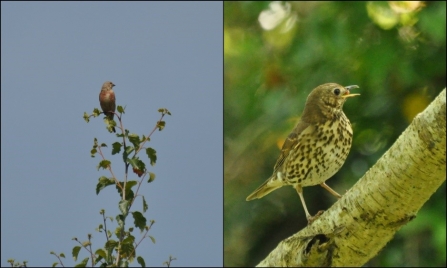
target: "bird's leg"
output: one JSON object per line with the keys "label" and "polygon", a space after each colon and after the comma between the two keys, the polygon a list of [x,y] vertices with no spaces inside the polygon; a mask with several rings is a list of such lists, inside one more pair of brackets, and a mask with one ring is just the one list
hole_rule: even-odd
{"label": "bird's leg", "polygon": [[306,217],[310,223],[310,219],[312,219],[312,217],[309,213],[307,209],[303,195],[303,191],[301,186],[297,184],[295,187],[296,190],[301,200],[303,207],[305,211]]}
{"label": "bird's leg", "polygon": [[319,184],[333,195],[338,198],[339,198],[343,197],[335,191],[323,182],[324,183]]}

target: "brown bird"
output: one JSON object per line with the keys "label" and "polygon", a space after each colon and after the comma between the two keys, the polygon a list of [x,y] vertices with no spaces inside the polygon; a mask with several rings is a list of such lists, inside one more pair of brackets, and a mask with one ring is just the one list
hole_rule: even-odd
{"label": "brown bird", "polygon": [[[99,99],[101,108],[106,116],[107,116],[109,120],[113,120],[114,116],[114,114],[116,107],[115,98],[115,94],[112,88],[115,86],[112,82],[108,81],[106,81],[102,86],[101,91],[99,95]],[[113,126],[111,131],[115,132],[115,128]]]}
{"label": "brown bird", "polygon": [[342,107],[347,98],[359,95],[350,93],[350,90],[359,87],[354,85],[344,87],[334,83],[326,83],[315,88],[308,96],[302,116],[284,143],[279,157],[275,165],[272,176],[245,199],[248,201],[260,198],[285,185],[290,185],[295,188],[302,202],[309,224],[317,218],[310,215],[305,204],[302,188],[319,184],[338,198],[342,197],[324,182],[337,172],[345,162],[351,146],[353,133],[350,122],[344,113]]}

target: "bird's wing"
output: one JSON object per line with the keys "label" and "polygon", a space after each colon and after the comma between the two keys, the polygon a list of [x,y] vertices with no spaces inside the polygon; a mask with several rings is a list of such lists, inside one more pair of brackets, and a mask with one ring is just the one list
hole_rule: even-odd
{"label": "bird's wing", "polygon": [[112,91],[110,95],[111,109],[112,111],[116,111],[116,104],[115,93]]}
{"label": "bird's wing", "polygon": [[301,136],[305,133],[309,133],[314,131],[314,126],[304,121],[300,121],[295,128],[294,128],[285,141],[282,147],[281,152],[274,167],[274,173],[276,173],[284,163],[291,149],[300,146],[300,141],[299,143]]}

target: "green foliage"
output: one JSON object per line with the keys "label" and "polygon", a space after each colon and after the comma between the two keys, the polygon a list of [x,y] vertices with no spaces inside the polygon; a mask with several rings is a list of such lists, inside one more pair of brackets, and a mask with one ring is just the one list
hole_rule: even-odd
{"label": "green foliage", "polygon": [[146,153],[150,160],[150,163],[153,167],[155,164],[157,159],[156,152],[155,150],[151,148],[147,148],[146,151]]}
{"label": "green foliage", "polygon": [[[16,262],[15,259],[8,259],[7,262],[10,263],[11,267],[27,267],[27,261],[23,261],[22,263]],[[53,265],[54,267],[54,264]]]}
{"label": "green foliage", "polygon": [[177,259],[171,256],[170,255],[168,261],[164,262],[163,265],[167,265],[167,267],[170,267],[172,261]]}
{"label": "green foliage", "polygon": [[146,212],[148,209],[148,205],[146,201],[144,196],[142,197],[143,205],[143,212]]}
{"label": "green foliage", "polygon": [[144,259],[142,257],[138,256],[137,258],[137,262],[142,266],[140,267],[146,267],[146,265]]}
{"label": "green foliage", "polygon": [[133,212],[132,211],[132,215],[134,219],[134,223],[135,227],[139,228],[142,231],[140,232],[144,231],[144,230],[146,226],[146,219],[141,212],[137,211]]}
{"label": "green foliage", "polygon": [[[113,217],[105,215],[105,210],[101,208],[100,213],[103,223],[99,224],[95,231],[105,234],[105,242],[103,247],[92,250],[92,234],[87,235],[88,240],[81,242],[75,236],[72,240],[78,243],[72,250],[72,255],[74,262],[78,260],[79,255],[83,249],[88,252],[89,256],[81,260],[75,267],[85,267],[91,260],[91,266],[95,266],[99,263],[101,267],[116,266],[127,266],[135,260],[137,247],[147,237],[155,244],[155,237],[147,235],[155,221],[151,219],[148,224],[144,214],[148,209],[148,205],[144,196],[138,194],[143,181],[147,175],[149,183],[155,180],[155,174],[147,170],[145,162],[138,157],[138,153],[144,148],[150,165],[154,166],[157,160],[156,150],[150,147],[145,148],[145,143],[150,141],[151,135],[157,130],[162,131],[167,124],[161,120],[167,115],[172,115],[166,108],[159,109],[161,117],[152,130],[147,136],[134,134],[125,129],[121,118],[126,109],[118,105],[117,110],[119,114],[115,114],[120,124],[121,133],[115,133],[116,137],[120,140],[112,144],[112,155],[122,153],[122,158],[125,168],[124,181],[119,181],[113,171],[111,161],[106,159],[102,149],[107,147],[107,144],[98,142],[95,137],[90,152],[92,158],[99,154],[101,158],[97,166],[98,170],[102,169],[110,171],[111,177],[100,176],[96,188],[96,195],[109,186],[114,185],[118,195],[118,207],[121,214],[115,215],[116,225],[113,234],[107,227],[107,220],[113,222]],[[98,117],[102,112],[96,107],[91,115],[84,112],[83,118],[88,124],[91,117]],[[51,265],[54,267],[58,265],[64,266],[62,259],[66,256],[62,253],[58,255],[52,251],[49,253],[53,255],[59,260]],[[132,210],[132,206],[138,196],[142,198],[142,211]],[[117,126],[115,121],[105,117],[106,129],[111,133],[113,127]],[[7,261],[14,267],[26,267],[28,262],[18,263],[13,258]],[[142,235],[138,243],[132,234],[134,227],[139,229]],[[133,226],[125,230],[127,216],[131,213],[133,220]],[[129,180],[129,165],[137,176],[139,180]],[[137,261],[142,267],[146,266],[144,258],[138,255]],[[169,267],[171,262],[174,258],[170,256],[168,261],[164,263]],[[114,233],[116,239],[110,239]]]}
{"label": "green foliage", "polygon": [[[245,197],[271,175],[280,147],[302,112],[307,96],[312,89],[321,84],[331,82],[347,85],[359,85],[361,96],[348,100],[344,106],[345,113],[352,123],[354,132],[353,145],[347,160],[341,170],[327,183],[340,193],[349,189],[377,160],[394,142],[415,116],[429,104],[445,86],[446,74],[446,2],[311,2],[307,1],[285,2],[224,2],[224,155],[225,159],[224,200],[224,266],[253,266],[266,256],[278,243],[306,225],[306,220],[295,190],[285,187],[254,203],[245,202]],[[391,243],[371,262],[371,266],[385,265],[390,266],[445,266],[445,235],[438,230],[445,230],[445,213],[440,213],[436,222],[426,218],[430,223]],[[318,187],[305,187],[304,194],[309,210],[316,211],[329,208],[335,201]],[[411,239],[425,233],[440,239],[440,243],[427,236],[423,243],[425,248],[414,252],[403,246],[413,243]],[[432,196],[436,205],[445,204],[445,193]],[[402,258],[386,258],[396,251],[400,251]],[[431,252],[444,252],[433,257]],[[416,262],[411,256],[419,256]]]}
{"label": "green foliage", "polygon": [[155,174],[150,172],[149,173],[149,178],[148,182],[152,182],[155,178]]}
{"label": "green foliage", "polygon": [[73,246],[72,253],[73,258],[76,262],[79,253],[82,248],[79,246],[75,246],[74,248]]}
{"label": "green foliage", "polygon": [[89,258],[84,258],[81,262],[75,265],[74,267],[86,267],[89,260]]}
{"label": "green foliage", "polygon": [[[72,252],[73,259],[77,262],[79,255],[83,249],[87,251],[90,257],[86,257],[76,264],[76,267],[85,267],[90,259],[92,267],[98,264],[101,266],[127,266],[134,261],[138,246],[147,236],[155,244],[155,239],[147,234],[155,222],[151,219],[147,225],[147,220],[144,214],[148,209],[148,205],[144,197],[138,194],[142,183],[147,175],[148,177],[148,183],[155,179],[155,174],[147,170],[145,162],[138,157],[138,153],[144,148],[150,164],[152,167],[157,160],[156,151],[152,148],[146,148],[145,143],[150,141],[150,137],[156,129],[162,130],[166,123],[161,120],[166,114],[171,115],[167,109],[160,109],[161,117],[153,129],[148,136],[132,134],[125,128],[124,130],[121,115],[125,113],[123,106],[118,106],[120,129],[123,133],[117,133],[116,137],[122,141],[112,143],[112,155],[122,153],[122,157],[125,167],[124,181],[119,181],[114,174],[111,161],[106,159],[102,149],[107,147],[106,143],[100,144],[95,137],[92,148],[90,152],[92,157],[99,155],[101,159],[98,164],[97,169],[108,170],[112,177],[100,176],[96,188],[97,194],[109,186],[114,185],[118,195],[118,207],[121,214],[115,215],[116,223],[116,227],[113,233],[117,239],[111,239],[112,233],[107,227],[107,220],[113,222],[113,217],[106,217],[104,208],[100,210],[100,214],[103,218],[96,231],[105,235],[105,242],[103,247],[92,250],[92,235],[88,234],[88,240],[83,242],[79,241],[76,237],[72,239],[79,244],[73,247]],[[132,206],[139,195],[142,199],[143,205],[143,211],[132,210]],[[126,220],[129,213],[133,216],[133,226],[126,231]],[[84,114],[84,118],[88,123],[90,117],[97,117],[101,113],[95,108],[92,115]],[[141,231],[142,236],[138,242],[132,234],[134,227]],[[131,167],[133,172],[138,176],[139,180],[128,180],[129,174],[129,167]],[[110,131],[112,126],[116,126],[115,121],[106,119],[106,128]],[[55,266],[60,263],[63,266],[61,258],[65,257],[63,253],[59,255],[50,252],[60,260],[52,265]],[[140,265],[145,266],[145,260],[140,256],[136,258]]]}

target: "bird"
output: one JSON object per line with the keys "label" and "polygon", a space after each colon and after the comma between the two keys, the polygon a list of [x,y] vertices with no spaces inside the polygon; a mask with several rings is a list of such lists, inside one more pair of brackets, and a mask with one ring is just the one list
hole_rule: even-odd
{"label": "bird", "polygon": [[[116,85],[109,81],[107,81],[103,83],[99,96],[100,105],[102,110],[109,120],[113,120],[116,107],[115,98],[115,94],[112,88]],[[115,134],[115,129],[116,128],[112,127],[112,130]]]}
{"label": "bird", "polygon": [[353,134],[351,123],[342,110],[343,105],[348,98],[360,95],[350,93],[351,89],[360,88],[356,85],[344,86],[334,83],[325,83],[313,89],[307,98],[303,112],[298,122],[283,144],[281,151],[273,170],[273,174],[260,186],[246,198],[246,201],[258,199],[283,186],[290,185],[296,189],[302,204],[309,224],[313,222],[320,214],[313,216],[308,212],[303,195],[303,187],[311,186],[319,184],[337,198],[342,198],[339,194],[328,186],[325,181],[332,177],[343,165],[350,150]]}

